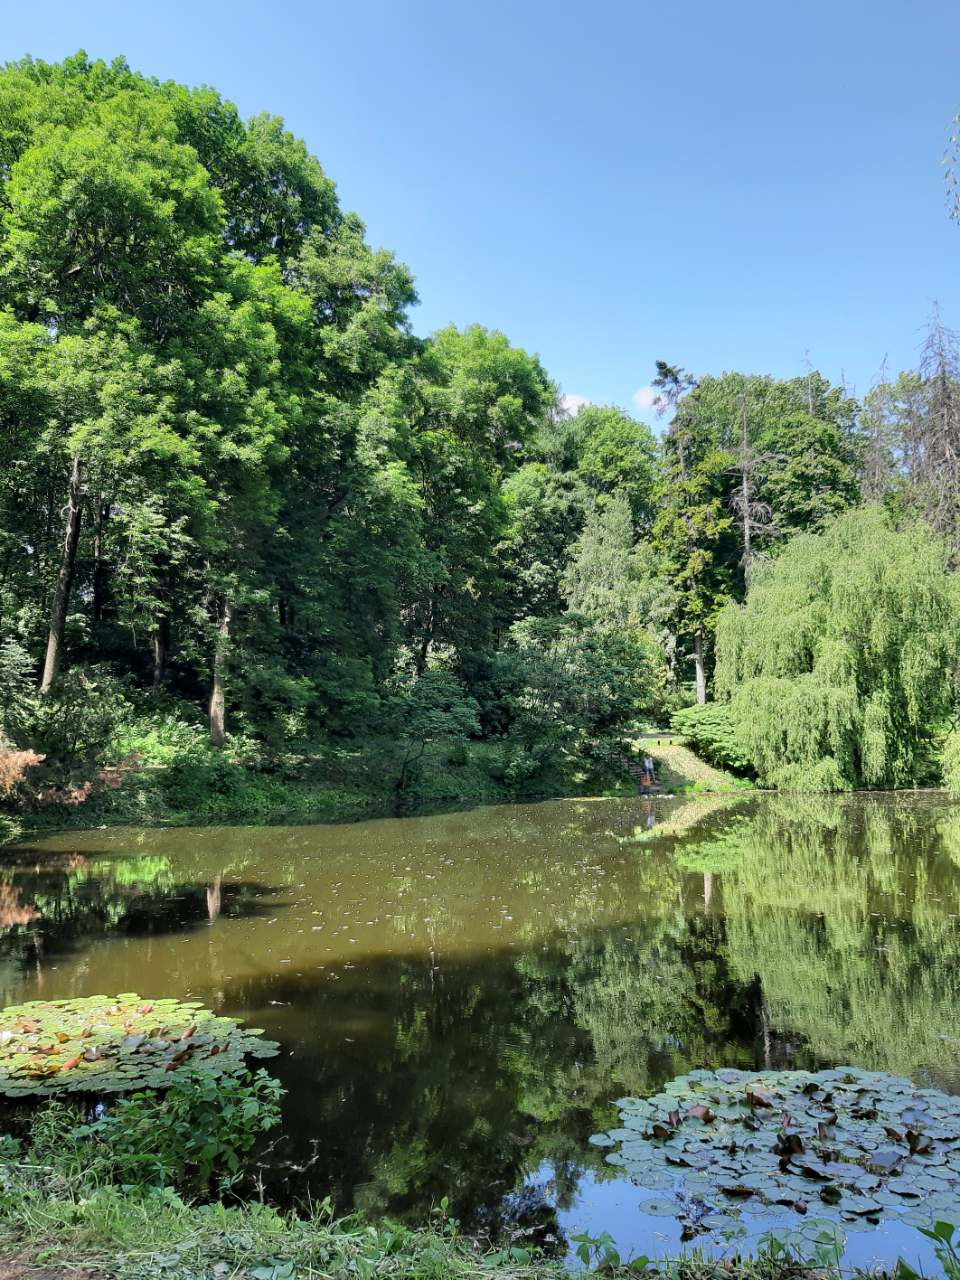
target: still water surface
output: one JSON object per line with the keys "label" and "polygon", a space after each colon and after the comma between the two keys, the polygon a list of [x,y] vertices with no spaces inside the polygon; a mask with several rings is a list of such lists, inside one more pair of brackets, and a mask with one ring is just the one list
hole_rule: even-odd
{"label": "still water surface", "polygon": [[[284,1136],[264,1171],[272,1191],[284,1199],[331,1194],[337,1205],[421,1220],[443,1195],[467,1226],[495,1229],[506,1218],[563,1240],[578,1229],[611,1230],[624,1254],[676,1249],[680,1228],[637,1211],[646,1193],[619,1176],[587,1137],[617,1124],[616,1097],[654,1092],[667,1080],[696,1067],[814,1067],[845,1064],[894,1072],[960,1093],[960,806],[932,794],[898,796],[573,800],[338,826],[138,830],[130,828],[43,838],[0,855],[0,1003],[135,990],[148,997],[187,995],[266,1029],[284,1048],[271,1067],[287,1087]],[[851,1261],[922,1256],[917,1233],[901,1224],[850,1237]]]}

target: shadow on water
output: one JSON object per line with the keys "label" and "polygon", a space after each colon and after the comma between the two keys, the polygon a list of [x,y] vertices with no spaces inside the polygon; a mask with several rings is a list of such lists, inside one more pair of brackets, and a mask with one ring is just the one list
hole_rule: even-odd
{"label": "shadow on water", "polygon": [[[262,1172],[274,1196],[287,1201],[331,1193],[340,1209],[356,1207],[420,1220],[444,1195],[470,1227],[494,1224],[505,1199],[546,1163],[553,1172],[542,1197],[552,1205],[568,1206],[586,1169],[601,1178],[610,1170],[588,1136],[617,1122],[612,1100],[626,1092],[649,1092],[692,1064],[761,1065],[764,1057],[758,984],[736,982],[717,955],[723,940],[723,921],[691,918],[665,938],[641,922],[582,933],[574,942],[559,933],[529,949],[506,948],[447,959],[358,956],[347,971],[317,970],[294,977],[277,973],[226,987],[224,1005],[244,1008],[285,1047],[273,1068],[287,1086],[284,1135]],[[777,1041],[765,1053],[779,1064],[797,1060],[790,1046]],[[529,1190],[514,1207],[531,1213]]]}

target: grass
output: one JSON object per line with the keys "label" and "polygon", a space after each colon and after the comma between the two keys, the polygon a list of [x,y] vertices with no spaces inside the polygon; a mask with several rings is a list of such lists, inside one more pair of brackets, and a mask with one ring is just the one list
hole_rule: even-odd
{"label": "grass", "polygon": [[674,793],[697,792],[725,792],[749,789],[748,783],[708,764],[699,757],[677,735],[665,734],[661,737],[642,739],[639,744],[641,754],[647,753],[654,759],[657,778],[663,790]]}
{"label": "grass", "polygon": [[82,804],[59,804],[18,813],[0,812],[0,846],[23,834],[41,830],[122,825],[198,825],[223,822],[346,821],[386,814],[422,812],[457,806],[519,802],[565,796],[634,794],[635,786],[628,777],[605,776],[578,767],[577,760],[559,761],[555,772],[514,786],[505,779],[505,754],[502,744],[475,742],[429,747],[400,797],[394,786],[400,770],[395,747],[374,743],[355,751],[322,747],[296,754],[264,755],[246,743],[218,752],[195,742],[180,744],[152,743],[148,738],[126,744],[139,763],[116,772],[114,785],[98,787]]}
{"label": "grass", "polygon": [[[442,1206],[429,1226],[416,1230],[390,1223],[370,1224],[357,1217],[335,1221],[326,1202],[307,1216],[286,1215],[258,1202],[232,1207],[188,1204],[169,1189],[152,1191],[90,1185],[83,1179],[72,1181],[47,1169],[0,1164],[0,1277],[30,1277],[34,1267],[44,1268],[44,1280],[58,1280],[76,1274],[120,1280],[405,1280],[569,1280],[570,1272],[562,1262],[534,1257],[525,1248],[494,1249],[463,1237]],[[645,1273],[677,1280],[787,1280],[838,1274],[824,1260],[803,1262],[784,1253],[776,1252],[727,1263],[695,1254],[647,1268],[645,1263],[631,1267],[608,1255],[602,1273],[612,1277]],[[584,1246],[591,1266],[604,1258],[603,1239]]]}

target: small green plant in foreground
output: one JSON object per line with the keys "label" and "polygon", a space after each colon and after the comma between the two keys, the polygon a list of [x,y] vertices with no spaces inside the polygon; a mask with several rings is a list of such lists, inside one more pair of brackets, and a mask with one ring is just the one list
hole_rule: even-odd
{"label": "small green plant in foreground", "polygon": [[[931,1229],[921,1228],[922,1234],[934,1242],[937,1259],[947,1280],[960,1280],[960,1240],[954,1240],[957,1233],[957,1227],[945,1221],[937,1221]],[[902,1260],[898,1263],[895,1273],[895,1280],[922,1280],[922,1275]]]}
{"label": "small green plant in foreground", "polygon": [[32,1128],[32,1159],[72,1175],[93,1175],[98,1181],[130,1186],[174,1186],[197,1194],[214,1187],[221,1193],[237,1183],[244,1174],[243,1159],[263,1135],[279,1125],[282,1086],[261,1068],[258,1072],[216,1078],[195,1071],[179,1076],[164,1094],[144,1090],[122,1098],[91,1123],[78,1123],[77,1113],[70,1107],[55,1101],[37,1115]]}
{"label": "small green plant in foreground", "polygon": [[[191,1205],[170,1189],[127,1189],[0,1167],[0,1257],[29,1257],[34,1264],[88,1269],[113,1280],[220,1280],[416,1280],[571,1280],[569,1264],[518,1246],[493,1250],[448,1228],[446,1220],[416,1230],[394,1223],[371,1223],[358,1216],[334,1220],[329,1200],[313,1208],[309,1216],[283,1214],[259,1202],[233,1207],[221,1204]],[[577,1237],[581,1266],[611,1279],[643,1275],[679,1280],[840,1280],[840,1271],[832,1262],[777,1246],[750,1258],[716,1259],[694,1252],[672,1260],[620,1260],[607,1234]],[[903,1280],[914,1280],[914,1273],[906,1269]]]}

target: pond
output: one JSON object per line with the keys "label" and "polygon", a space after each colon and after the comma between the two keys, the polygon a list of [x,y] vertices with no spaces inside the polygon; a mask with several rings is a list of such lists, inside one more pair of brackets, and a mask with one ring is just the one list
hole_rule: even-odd
{"label": "pond", "polygon": [[[638,1208],[652,1194],[633,1184],[588,1138],[619,1124],[616,1098],[654,1094],[670,1079],[696,1068],[821,1068],[842,1064],[906,1075],[918,1084],[960,1094],[960,806],[928,793],[872,796],[571,800],[333,826],[107,830],[49,836],[0,853],[0,1003],[125,991],[193,998],[265,1029],[284,1051],[269,1064],[286,1086],[284,1137],[265,1158],[264,1180],[279,1199],[332,1196],[337,1206],[421,1220],[444,1195],[467,1228],[528,1230],[561,1248],[577,1231],[610,1231],[624,1255],[670,1252],[679,1248],[680,1226]],[[931,1258],[916,1230],[900,1222],[849,1234],[850,1261]]]}

